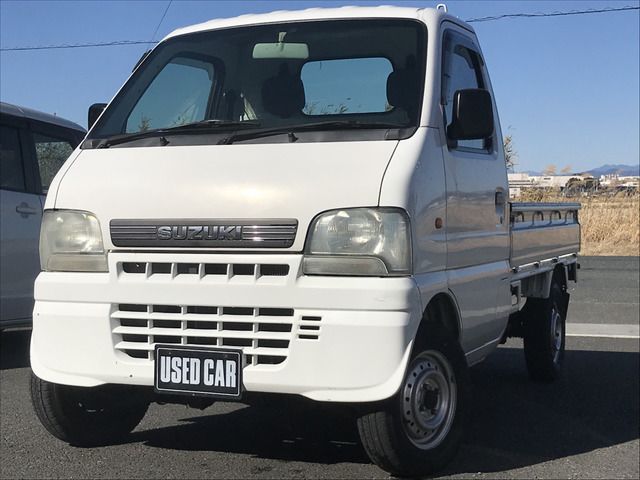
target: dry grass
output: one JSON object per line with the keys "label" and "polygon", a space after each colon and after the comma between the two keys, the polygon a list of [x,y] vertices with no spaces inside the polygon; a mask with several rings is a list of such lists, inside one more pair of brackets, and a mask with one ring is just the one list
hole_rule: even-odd
{"label": "dry grass", "polygon": [[581,226],[582,245],[580,254],[585,255],[605,255],[636,256],[640,255],[640,195],[636,194],[632,196],[621,194],[610,196],[601,195],[588,197],[568,198],[560,196],[557,191],[547,190],[529,190],[523,192],[522,196],[514,201],[574,202],[579,202],[583,205],[579,215]]}

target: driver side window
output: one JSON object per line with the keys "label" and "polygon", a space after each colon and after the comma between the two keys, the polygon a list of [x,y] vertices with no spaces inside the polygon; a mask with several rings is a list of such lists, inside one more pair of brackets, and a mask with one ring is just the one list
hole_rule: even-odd
{"label": "driver side window", "polygon": [[126,122],[125,133],[134,133],[153,129],[173,127],[203,120],[207,117],[214,79],[214,65],[201,60],[184,57],[175,57],[158,73],[132,110]]}
{"label": "driver side window", "polygon": [[[486,88],[482,71],[482,61],[480,55],[468,46],[466,42],[462,43],[456,34],[447,33],[445,37],[443,57],[443,68],[441,100],[443,106],[445,130],[452,122],[453,100],[456,90]],[[486,152],[487,146],[485,140],[480,139],[476,140],[461,140],[457,142],[457,148],[479,150]]]}

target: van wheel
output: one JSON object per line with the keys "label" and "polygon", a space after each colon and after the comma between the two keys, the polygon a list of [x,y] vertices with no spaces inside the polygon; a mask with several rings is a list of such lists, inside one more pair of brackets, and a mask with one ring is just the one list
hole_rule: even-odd
{"label": "van wheel", "polygon": [[57,438],[72,445],[84,447],[106,445],[120,441],[135,428],[145,415],[150,401],[143,395],[139,395],[130,388],[112,385],[103,387],[82,388],[51,383],[40,379],[32,373],[30,387],[32,403],[38,418],[47,431]]}
{"label": "van wheel", "polygon": [[549,299],[528,299],[525,307],[526,311],[523,322],[523,331],[524,349],[528,373],[532,380],[547,383],[557,380],[561,375],[565,351],[565,340],[566,306],[568,302],[568,294],[564,292],[558,283],[554,281],[551,286]]}
{"label": "van wheel", "polygon": [[395,475],[404,476],[420,476],[429,474],[442,468],[455,456],[461,442],[468,394],[468,373],[465,357],[458,343],[448,336],[437,335],[430,338],[423,347],[417,348],[407,369],[407,373],[399,392],[389,400],[376,405],[358,418],[358,429],[362,443],[371,460],[381,468]]}

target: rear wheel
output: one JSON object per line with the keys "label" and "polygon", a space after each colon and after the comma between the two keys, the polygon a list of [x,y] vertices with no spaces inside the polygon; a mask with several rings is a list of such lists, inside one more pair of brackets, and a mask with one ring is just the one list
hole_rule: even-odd
{"label": "rear wheel", "polygon": [[385,470],[395,475],[408,476],[417,476],[429,474],[444,467],[455,455],[461,442],[466,405],[468,384],[466,360],[456,340],[446,335],[434,335],[422,347],[416,346],[403,383],[398,393],[388,401],[378,404],[358,418],[358,428],[362,443],[371,460]]}
{"label": "rear wheel", "polygon": [[549,298],[545,299],[531,299],[527,300],[525,315],[523,321],[523,331],[524,349],[527,367],[530,378],[535,381],[550,382],[557,380],[561,375],[565,351],[565,340],[566,306],[568,302],[568,294],[563,289],[558,282],[554,280],[551,287]]}
{"label": "rear wheel", "polygon": [[42,425],[55,437],[70,444],[78,446],[94,446],[111,444],[120,441],[135,428],[145,415],[149,402],[147,396],[132,389],[122,386],[111,386],[87,388],[62,385],[45,381],[32,374],[30,388],[33,407]]}

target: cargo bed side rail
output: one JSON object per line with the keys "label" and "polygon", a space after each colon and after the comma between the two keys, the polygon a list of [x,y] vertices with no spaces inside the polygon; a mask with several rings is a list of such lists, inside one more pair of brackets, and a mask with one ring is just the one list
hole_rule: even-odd
{"label": "cargo bed side rail", "polygon": [[545,224],[550,225],[557,221],[578,223],[578,212],[581,208],[581,203],[558,203],[512,202],[510,210],[511,214],[510,220],[513,228],[515,223],[530,223],[530,227],[544,226]]}
{"label": "cargo bed side rail", "polygon": [[577,280],[576,269],[577,255],[580,248],[580,227],[578,213],[581,207],[580,203],[510,203],[510,226],[511,246],[510,259],[512,271],[512,290],[516,295],[519,304],[522,296],[546,298],[553,271],[559,264],[565,266],[564,271],[567,276]]}

